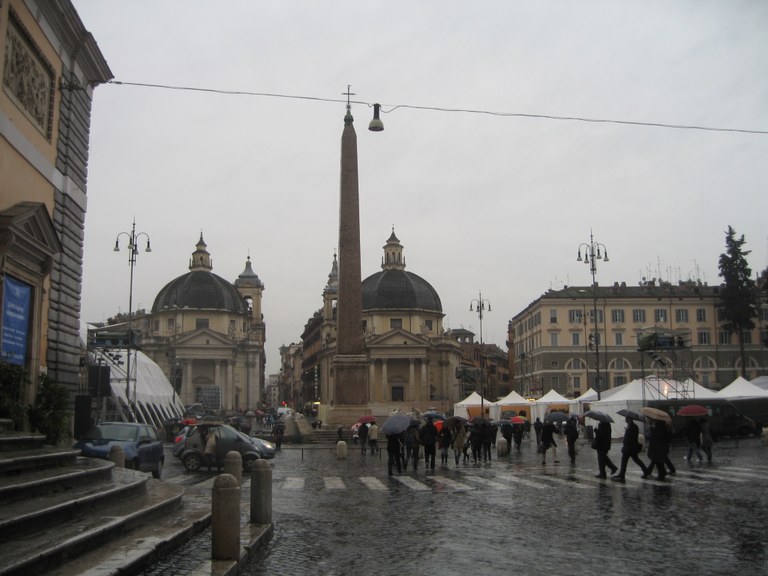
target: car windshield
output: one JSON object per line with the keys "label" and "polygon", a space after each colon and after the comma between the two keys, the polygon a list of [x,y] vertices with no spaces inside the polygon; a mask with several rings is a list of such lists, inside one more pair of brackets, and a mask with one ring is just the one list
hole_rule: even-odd
{"label": "car windshield", "polygon": [[90,438],[99,439],[121,441],[134,441],[137,439],[139,427],[121,424],[102,424],[94,427],[91,431]]}

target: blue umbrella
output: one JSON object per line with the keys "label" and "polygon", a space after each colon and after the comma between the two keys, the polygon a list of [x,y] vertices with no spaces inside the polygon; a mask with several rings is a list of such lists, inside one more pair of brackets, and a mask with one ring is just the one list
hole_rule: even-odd
{"label": "blue umbrella", "polygon": [[398,434],[406,430],[411,422],[411,417],[406,414],[399,413],[389,416],[383,424],[380,431],[386,435]]}

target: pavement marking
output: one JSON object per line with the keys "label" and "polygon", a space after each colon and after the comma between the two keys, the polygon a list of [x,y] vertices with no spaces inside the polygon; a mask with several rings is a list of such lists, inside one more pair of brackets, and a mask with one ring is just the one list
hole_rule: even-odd
{"label": "pavement marking", "polygon": [[459,482],[442,476],[435,476],[428,478],[435,483],[446,487],[455,491],[463,491],[474,490],[474,487]]}
{"label": "pavement marking", "polygon": [[512,482],[524,485],[530,487],[538,489],[547,489],[549,486],[520,477],[516,475],[511,475],[503,478],[503,480],[508,480]]}
{"label": "pavement marking", "polygon": [[579,481],[575,480],[570,480],[551,475],[545,474],[536,474],[535,477],[558,484],[565,486],[578,488],[581,489],[591,489],[591,486],[585,485],[587,484],[580,483],[581,477],[579,477]]}
{"label": "pavement marking", "polygon": [[324,477],[323,479],[326,489],[331,490],[345,490],[346,486],[340,477]]}
{"label": "pavement marking", "polygon": [[403,484],[407,487],[415,491],[431,491],[430,487],[418,481],[411,477],[407,476],[391,476],[390,478],[394,479]]}
{"label": "pavement marking", "polygon": [[371,490],[383,491],[388,489],[386,485],[377,478],[375,477],[366,476],[364,477],[360,477],[361,482],[368,488]]}
{"label": "pavement marking", "polygon": [[483,486],[498,490],[508,490],[512,488],[511,486],[498,482],[475,476],[467,476],[466,479],[472,482],[475,482]]}
{"label": "pavement marking", "polygon": [[282,488],[288,490],[300,490],[304,489],[305,483],[305,478],[301,477],[290,477],[285,479]]}

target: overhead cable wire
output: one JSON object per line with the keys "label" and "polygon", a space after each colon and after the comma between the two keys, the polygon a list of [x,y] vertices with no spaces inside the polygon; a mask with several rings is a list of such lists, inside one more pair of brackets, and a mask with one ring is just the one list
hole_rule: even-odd
{"label": "overhead cable wire", "polygon": [[[500,117],[514,117],[563,121],[612,124],[686,130],[739,133],[761,135],[768,135],[768,130],[761,130],[664,123],[572,116],[561,116],[557,115],[493,111],[461,108],[451,108],[402,104],[381,104],[381,113],[390,113],[398,109],[406,109],[455,113],[476,114]],[[231,95],[279,98],[348,104],[347,100],[308,96],[273,93],[206,88],[109,80],[109,84],[182,91],[187,91]],[[365,105],[371,107],[373,103],[352,100],[351,103]],[[387,111],[384,106],[389,107]]]}

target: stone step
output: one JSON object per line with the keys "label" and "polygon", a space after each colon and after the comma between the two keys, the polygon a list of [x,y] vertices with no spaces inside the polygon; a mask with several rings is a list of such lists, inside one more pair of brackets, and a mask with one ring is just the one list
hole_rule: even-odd
{"label": "stone step", "polygon": [[[27,498],[38,498],[56,492],[64,492],[76,486],[90,485],[95,482],[108,482],[111,478],[110,474],[114,464],[109,461],[97,459],[78,457],[73,464],[48,468],[34,469],[22,474],[9,474],[0,476],[0,505],[6,505]],[[0,516],[4,515],[2,509],[0,509]]]}
{"label": "stone step", "polygon": [[40,434],[24,433],[5,431],[0,431],[0,452],[15,451],[32,449],[42,447],[45,442],[45,436]]}
{"label": "stone step", "polygon": [[184,492],[183,487],[151,479],[146,473],[114,468],[112,479],[129,484],[135,479],[145,486],[145,490],[100,501],[94,508],[88,501],[72,508],[66,519],[55,523],[41,522],[37,529],[27,534],[14,535],[12,539],[3,537],[0,541],[0,576],[39,574],[51,571],[71,559],[101,547],[134,531],[136,543],[142,541],[141,528],[158,522],[163,518],[175,516]]}
{"label": "stone step", "polygon": [[72,465],[80,454],[80,450],[75,450],[50,446],[44,446],[40,448],[0,451],[0,476],[30,471],[67,465]]}

